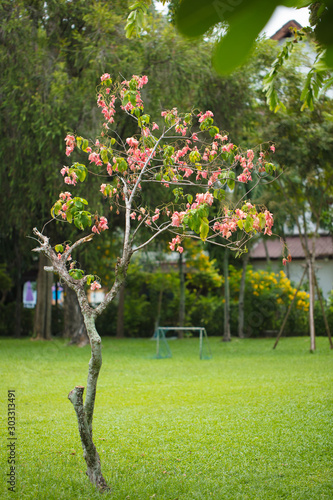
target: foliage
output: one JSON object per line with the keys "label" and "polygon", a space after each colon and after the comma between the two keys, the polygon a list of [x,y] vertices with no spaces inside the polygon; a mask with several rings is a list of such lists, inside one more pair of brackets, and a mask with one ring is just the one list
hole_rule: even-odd
{"label": "foliage", "polygon": [[[289,305],[293,299],[296,291],[293,285],[282,270],[278,274],[270,271],[258,270],[255,271],[249,266],[246,273],[246,279],[244,309],[244,331],[247,336],[252,336],[256,337],[275,332],[279,330]],[[298,334],[304,335],[307,331],[308,327],[309,295],[305,290],[300,290],[296,296],[291,315],[288,320],[286,327],[286,332],[293,335]],[[238,295],[242,271],[230,265],[230,287],[232,318],[232,331],[237,332],[238,302]]]}
{"label": "foliage", "polygon": [[[309,37],[315,38],[316,42],[317,57],[308,73],[301,96],[303,102],[302,110],[307,107],[313,108],[314,101],[318,96],[320,91],[325,92],[333,83],[330,71],[333,67],[333,43],[330,25],[332,17],[332,2],[325,0],[318,2],[306,0],[295,0],[275,1],[255,0],[244,2],[224,2],[217,0],[210,0],[203,3],[199,0],[169,0],[169,16],[172,22],[176,24],[180,33],[192,40],[210,35],[212,39],[216,38],[216,32],[221,35],[217,36],[218,40],[213,49],[213,64],[218,73],[224,75],[232,73],[250,57],[259,34],[267,23],[278,5],[300,8],[309,6],[311,12],[310,23],[314,28],[307,27],[300,31],[294,30],[295,39],[287,42],[282,48],[278,56],[264,80],[264,88],[270,109],[276,110],[283,106],[279,99],[275,88],[278,73],[290,56],[296,42]],[[127,31],[127,37],[144,30],[145,18],[143,13],[152,2],[149,0],[136,1],[130,8],[132,11],[128,18]]]}
{"label": "foliage", "polygon": [[[271,151],[275,151],[274,146],[259,147],[257,152],[249,149],[246,153],[229,141],[227,135],[222,136],[215,125],[212,111],[197,114],[199,131],[191,133],[192,113],[179,115],[176,108],[161,113],[165,123],[159,136],[153,131],[160,128],[145,112],[140,90],[148,81],[147,76],[139,77],[134,75],[130,81],[125,81],[111,88],[112,81],[109,74],[104,74],[101,78],[97,102],[104,116],[103,130],[94,144],[78,135],[66,134],[66,153],[69,157],[76,148],[86,154],[90,162],[105,179],[111,178],[111,182],[101,184],[100,191],[117,215],[124,213],[125,222],[122,264],[125,274],[131,254],[142,248],[162,232],[170,229],[176,235],[170,243],[170,249],[183,252],[182,239],[195,233],[204,241],[217,242],[217,236],[221,235],[226,245],[241,253],[248,238],[260,232],[270,235],[273,222],[272,214],[266,210],[259,210],[248,201],[236,209],[221,206],[221,215],[209,221],[210,208],[215,200],[218,204],[224,201],[226,190],[232,191],[237,181],[246,184],[255,175],[258,183],[266,175],[266,170],[276,168],[265,159]],[[109,228],[105,216],[94,215],[87,209],[88,201],[67,191],[61,193],[50,211],[53,218],[75,224],[77,228],[83,230],[92,225],[92,235],[70,245],[59,244],[55,246],[59,265],[56,270],[69,261],[68,274],[77,281],[78,287],[85,283],[96,288],[101,286],[94,275],[86,275],[71,258],[72,250]],[[170,185],[179,186],[173,190],[174,201],[154,207],[144,206],[140,194],[143,185],[149,183],[159,184],[168,189]],[[115,103],[119,97],[123,111],[136,120],[141,136],[127,138],[125,144],[113,130],[114,116],[116,112]],[[65,183],[73,186],[86,180],[88,169],[83,163],[74,162],[71,167],[65,166],[61,170]],[[145,226],[152,229],[152,235],[142,245],[132,248],[139,229]],[[239,231],[242,235],[236,245],[228,241],[231,235]],[[184,191],[187,187],[195,187],[205,191],[194,195]],[[174,133],[180,135],[176,147],[166,142],[174,137]],[[244,171],[236,178],[234,170],[239,163]],[[207,134],[212,142],[203,142]],[[49,257],[54,258],[53,252]]]}
{"label": "foliage", "polygon": [[[227,344],[218,338],[209,340],[214,357],[208,361],[199,361],[198,338],[171,342],[173,358],[165,360],[152,359],[156,344],[150,340],[125,340],[103,339],[104,349],[103,379],[99,384],[98,405],[94,419],[98,424],[94,433],[99,444],[107,478],[112,484],[112,493],[102,495],[105,499],[123,500],[127,497],[143,500],[150,498],[192,500],[247,498],[253,500],[291,498],[313,500],[332,497],[332,419],[332,357],[325,338],[318,338],[318,351],[309,357],[307,337],[281,340],[277,350],[272,350],[273,340],[236,340]],[[0,338],[0,366],[3,387],[13,387],[14,366],[21,368],[15,372],[19,418],[20,443],[18,468],[17,497],[66,500],[74,498],[100,500],[101,496],[92,485],[87,484],[80,440],[74,427],[67,427],[72,415],[71,405],[64,397],[69,385],[86,376],[88,348],[67,347],[65,341],[35,342]],[[5,488],[5,473],[2,483],[2,499],[9,500],[14,495]],[[7,439],[6,426],[2,426],[0,432],[2,443]],[[5,415],[5,401],[2,397],[2,410]],[[7,474],[7,464],[2,471]]]}

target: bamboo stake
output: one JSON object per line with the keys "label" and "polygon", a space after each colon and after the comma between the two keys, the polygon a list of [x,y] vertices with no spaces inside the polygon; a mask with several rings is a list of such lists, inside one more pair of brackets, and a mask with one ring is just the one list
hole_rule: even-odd
{"label": "bamboo stake", "polygon": [[284,319],[279,333],[276,339],[273,349],[275,349],[277,345],[285,327],[286,323],[290,313],[295,300],[298,292],[299,291],[303,281],[305,275],[307,270],[307,267],[305,267],[303,274],[299,283],[298,287],[290,304]]}
{"label": "bamboo stake", "polygon": [[314,273],[314,277],[315,285],[317,290],[318,296],[320,303],[323,316],[326,330],[326,334],[327,333],[330,345],[330,349],[333,349],[333,345],[331,335],[330,330],[327,319],[323,304],[322,297],[318,283],[317,279],[315,274]]}

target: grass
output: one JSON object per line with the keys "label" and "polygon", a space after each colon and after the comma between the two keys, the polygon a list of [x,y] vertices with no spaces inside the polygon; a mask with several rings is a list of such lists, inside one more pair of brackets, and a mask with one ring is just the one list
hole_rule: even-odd
{"label": "grass", "polygon": [[[234,340],[228,345],[215,338],[210,339],[213,359],[199,361],[197,338],[170,342],[173,355],[172,359],[153,359],[155,343],[149,340],[116,340],[105,338],[102,343],[104,360],[99,382],[94,422],[94,437],[101,457],[104,476],[112,487],[111,493],[101,496],[88,481],[73,408],[67,398],[68,392],[76,385],[85,385],[90,348],[67,347],[60,339],[47,343],[24,340],[0,339],[0,363],[1,387],[0,410],[1,432],[0,438],[1,468],[0,499],[92,499],[103,498],[140,500],[255,499],[269,500],[280,499],[333,499],[333,466],[332,459],[333,413],[332,381],[333,375],[333,355],[325,338],[317,338],[317,352],[309,354],[309,338],[282,339],[276,350],[272,350],[273,340]],[[17,493],[8,492],[6,487],[7,389],[16,389],[17,441]]]}

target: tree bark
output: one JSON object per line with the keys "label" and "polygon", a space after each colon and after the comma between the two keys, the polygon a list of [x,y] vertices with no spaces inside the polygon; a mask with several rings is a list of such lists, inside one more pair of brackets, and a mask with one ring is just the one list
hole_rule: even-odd
{"label": "tree bark", "polygon": [[314,271],[314,259],[312,254],[310,254],[308,261],[309,288],[310,299],[309,312],[309,317],[310,339],[310,352],[314,352],[316,348],[315,337],[314,311],[315,294]]}
{"label": "tree bark", "polygon": [[78,385],[69,393],[68,398],[72,403],[77,416],[79,433],[83,450],[83,454],[87,465],[87,474],[90,480],[100,491],[104,491],[108,489],[107,484],[101,472],[101,467],[100,458],[93,441],[92,432],[92,424],[98,377],[102,364],[101,339],[97,332],[95,325],[95,319],[92,314],[84,313],[84,321],[90,341],[91,349],[91,358],[89,364],[86,397],[83,404],[83,397],[84,387]]}
{"label": "tree bark", "polygon": [[119,298],[117,316],[117,325],[116,338],[124,338],[124,317],[125,295],[125,283],[123,283],[120,287],[119,294]]}
{"label": "tree bark", "polygon": [[21,331],[22,327],[21,323],[22,317],[22,258],[19,246],[19,239],[17,235],[15,235],[14,244],[16,272],[15,279],[16,292],[15,313],[15,327],[14,336],[17,338],[21,337]]}
{"label": "tree bark", "polygon": [[76,293],[70,288],[66,285],[64,285],[64,329],[63,336],[69,340],[69,344],[72,345],[74,344],[80,347],[87,345],[89,341],[83,317],[77,297]]}
{"label": "tree bark", "polygon": [[[179,257],[179,268],[180,286],[180,290],[179,311],[179,318],[178,322],[180,327],[184,326],[185,320],[185,278],[183,266],[183,256],[180,252]],[[184,335],[184,334],[183,330],[179,330],[178,337],[183,339]]]}
{"label": "tree bark", "polygon": [[239,338],[244,338],[244,307],[245,287],[246,271],[249,259],[249,252],[245,254],[244,253],[243,262],[242,275],[241,277],[239,294],[238,313],[238,334]]}
{"label": "tree bark", "polygon": [[51,340],[51,324],[52,302],[52,292],[53,274],[45,271],[43,267],[49,265],[49,259],[41,252],[39,262],[39,266],[37,282],[37,301],[34,320],[34,332],[36,340]]}
{"label": "tree bark", "polygon": [[225,280],[224,293],[225,302],[224,303],[224,326],[223,341],[228,343],[231,339],[230,332],[230,315],[229,292],[229,281],[228,279],[229,275],[228,271],[229,257],[229,253],[228,249],[225,249],[224,256],[224,276]]}

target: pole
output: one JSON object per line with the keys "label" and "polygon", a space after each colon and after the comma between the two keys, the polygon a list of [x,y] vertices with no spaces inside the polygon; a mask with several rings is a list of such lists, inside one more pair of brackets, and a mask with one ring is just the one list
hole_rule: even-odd
{"label": "pole", "polygon": [[273,349],[275,349],[283,332],[288,318],[295,300],[298,292],[302,284],[307,268],[306,266],[303,273],[303,274],[299,283],[298,287],[290,304],[282,324],[281,328],[274,344]]}
{"label": "pole", "polygon": [[314,274],[315,285],[317,290],[318,296],[320,303],[323,316],[325,325],[326,333],[327,333],[330,345],[330,349],[333,349],[333,345],[331,335],[329,326],[324,308],[322,297],[318,283],[315,273]]}

